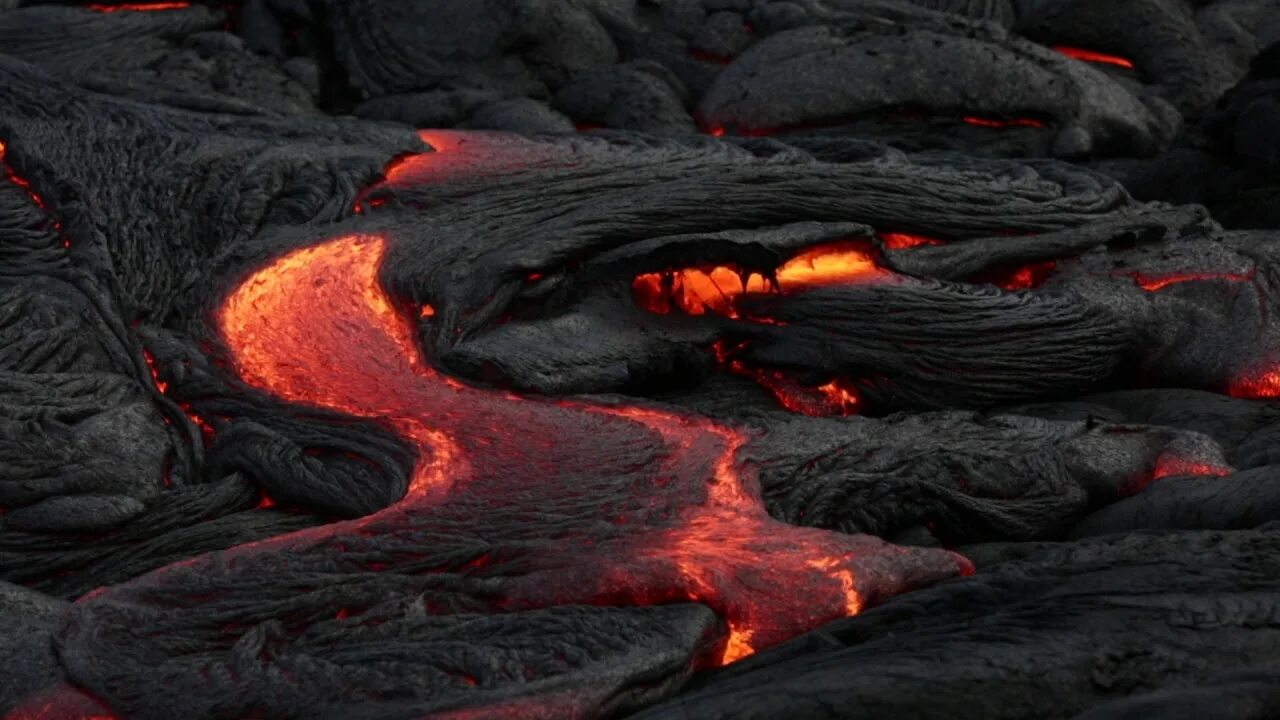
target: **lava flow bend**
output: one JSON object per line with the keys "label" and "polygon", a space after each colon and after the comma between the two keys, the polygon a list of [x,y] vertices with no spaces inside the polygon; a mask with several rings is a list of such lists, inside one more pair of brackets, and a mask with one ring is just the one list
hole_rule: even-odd
{"label": "lava flow bend", "polygon": [[[420,359],[409,312],[399,312],[377,279],[387,240],[371,236],[347,236],[289,253],[253,274],[226,299],[218,321],[242,379],[289,402],[321,407],[379,421],[418,447],[419,457],[407,497],[390,509],[350,524],[323,528],[327,535],[406,536],[434,525],[468,526],[486,534],[490,548],[466,572],[502,576],[504,588],[491,610],[516,610],[562,604],[641,605],[697,600],[715,609],[726,622],[727,633],[710,662],[729,662],[835,619],[854,614],[869,601],[966,571],[967,561],[947,551],[899,548],[874,538],[792,526],[773,520],[765,511],[754,477],[737,463],[736,453],[748,438],[736,430],[662,409],[571,400],[542,400],[469,386],[440,374]],[[503,545],[521,546],[554,533],[556,540],[518,564],[533,571],[520,578],[502,570],[500,557],[515,561]],[[528,520],[538,515],[559,518],[553,528]],[[400,571],[392,558],[378,562],[378,571]]]}

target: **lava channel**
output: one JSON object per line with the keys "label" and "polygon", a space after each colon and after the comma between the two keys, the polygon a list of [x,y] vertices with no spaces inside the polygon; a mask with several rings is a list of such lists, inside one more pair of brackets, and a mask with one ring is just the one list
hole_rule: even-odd
{"label": "lava channel", "polygon": [[[509,592],[505,609],[569,603],[648,604],[694,599],[721,611],[730,631],[720,661],[729,662],[838,617],[854,614],[868,599],[899,591],[896,579],[867,574],[860,568],[870,556],[899,552],[924,572],[906,582],[908,586],[963,570],[965,561],[945,552],[899,550],[874,539],[785,525],[767,516],[753,477],[737,465],[735,455],[747,438],[740,432],[702,419],[651,408],[530,399],[469,386],[442,375],[421,360],[408,313],[398,311],[376,280],[386,242],[376,237],[352,236],[294,252],[260,271],[229,296],[218,321],[242,379],[289,402],[318,406],[361,417],[378,418],[421,449],[407,498],[385,518],[370,519],[376,526],[409,509],[448,505],[460,495],[482,498],[482,507],[530,493],[551,507],[564,497],[584,494],[589,477],[635,478],[621,487],[607,479],[596,483],[601,503],[579,520],[588,526],[607,518],[608,532],[595,536],[590,532],[569,546],[596,548],[564,558],[563,570],[588,568],[594,582],[578,576]],[[635,466],[612,468],[599,447],[626,448],[645,438],[655,452],[637,478]],[[593,438],[584,444],[552,440],[568,436]],[[576,477],[567,487],[565,473]]]}
{"label": "lava channel", "polygon": [[[722,618],[724,631],[694,659],[695,667],[729,663],[898,593],[972,571],[967,559],[943,549],[897,547],[874,537],[792,526],[767,515],[754,474],[737,459],[748,438],[743,431],[665,409],[602,401],[531,398],[465,384],[441,374],[422,360],[414,340],[414,322],[424,322],[416,308],[398,307],[377,279],[388,242],[379,236],[351,235],[290,252],[256,271],[228,295],[215,319],[241,379],[283,400],[375,420],[417,446],[418,458],[408,492],[399,503],[366,518],[314,528],[194,558],[84,597],[77,606],[78,618],[148,609],[148,623],[109,622],[112,631],[68,632],[67,644],[88,643],[99,653],[149,652],[183,665],[195,677],[208,677],[244,631],[225,629],[226,615],[191,613],[189,606],[253,607],[257,623],[273,618],[289,637],[300,637],[316,622],[339,623],[357,638],[367,609],[385,598],[388,581],[433,612],[513,612],[563,605],[634,606],[700,601]],[[298,590],[297,583],[359,595],[361,576],[372,579],[370,597],[335,608],[332,596]],[[172,638],[173,633],[209,643],[198,653]],[[263,618],[261,608],[289,608]],[[94,688],[111,699],[110,687]]]}

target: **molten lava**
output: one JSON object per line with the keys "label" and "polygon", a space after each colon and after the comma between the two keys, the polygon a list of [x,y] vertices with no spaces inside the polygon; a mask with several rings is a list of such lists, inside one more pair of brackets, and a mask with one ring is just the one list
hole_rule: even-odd
{"label": "molten lava", "polygon": [[1186,271],[1161,275],[1149,275],[1138,272],[1129,273],[1129,275],[1139,287],[1149,292],[1155,292],[1172,285],[1191,282],[1202,281],[1224,280],[1234,282],[1251,282],[1254,278],[1254,273],[1230,273]]}
{"label": "molten lava", "polygon": [[915,234],[893,232],[889,233],[882,233],[878,236],[886,250],[899,250],[925,246],[939,246],[947,244],[944,240]]}
{"label": "molten lava", "polygon": [[1009,291],[1036,289],[1040,287],[1056,269],[1056,262],[1051,260],[1018,267],[1006,272],[994,274],[978,280]]}
{"label": "molten lava", "polygon": [[185,9],[191,7],[191,2],[157,2],[153,3],[132,3],[115,5],[101,4],[93,4],[88,6],[89,10],[101,13],[109,13],[123,11],[159,11]]}
{"label": "molten lava", "polygon": [[[765,511],[754,476],[737,464],[737,452],[747,439],[743,433],[699,417],[643,407],[534,399],[469,386],[443,376],[420,358],[414,339],[415,309],[400,310],[381,287],[377,275],[387,246],[383,238],[355,235],[294,251],[253,273],[228,296],[216,320],[242,379],[287,401],[372,419],[417,445],[419,457],[407,495],[398,504],[367,518],[252,544],[160,572],[204,572],[199,565],[234,558],[234,572],[252,573],[254,558],[288,546],[292,566],[321,553],[324,567],[417,574],[443,571],[440,564],[394,553],[373,565],[345,552],[350,537],[385,538],[423,554],[436,543],[422,539],[449,527],[498,547],[538,544],[513,573],[500,559],[514,552],[485,551],[456,568],[470,577],[491,578],[493,610],[511,611],[563,604],[634,605],[697,601],[712,607],[728,625],[717,662],[729,662],[857,610],[880,597],[970,570],[967,561],[947,551],[896,547],[874,538],[792,526],[772,519]],[[847,273],[848,261],[859,276],[877,274],[872,264],[851,258],[831,264],[809,256],[781,282],[812,282]],[[535,520],[555,517],[554,525],[540,528]]]}
{"label": "molten lava", "polygon": [[30,182],[19,174],[5,162],[7,146],[4,142],[0,140],[0,170],[6,180],[23,190],[34,205],[46,214],[48,218],[50,229],[62,236],[62,246],[69,249],[71,245],[69,237],[62,235],[62,227],[60,221],[50,215],[48,206],[44,200],[33,188]]}
{"label": "molten lava", "polygon": [[[877,264],[868,243],[847,241],[818,245],[797,254],[775,270],[771,278],[759,272],[746,273],[728,265],[670,270],[636,276],[632,286],[636,304],[655,314],[668,314],[677,309],[691,315],[702,315],[709,311],[728,318],[741,319],[736,300],[747,294],[790,293],[816,287],[890,281],[896,276]],[[850,415],[859,412],[860,400],[856,387],[845,379],[835,379],[818,387],[801,384],[782,371],[750,367],[732,356],[735,351],[718,342],[713,350],[720,365],[735,374],[750,378],[773,394],[780,404],[790,411],[812,416]],[[937,239],[890,232],[880,237],[886,248],[902,248],[941,244]],[[775,320],[765,317],[747,317],[754,322],[777,324]]]}
{"label": "molten lava", "polygon": [[1058,45],[1051,48],[1058,53],[1087,62],[1111,65],[1128,69],[1135,69],[1134,63],[1127,58],[1074,47]]}
{"label": "molten lava", "polygon": [[720,366],[732,373],[751,379],[774,395],[779,404],[789,411],[814,417],[843,416],[853,415],[859,412],[861,401],[857,388],[848,380],[838,378],[819,386],[803,385],[782,371],[751,367],[735,357],[736,352],[746,347],[745,343],[736,348],[730,348],[723,340],[715,344],[712,349]]}
{"label": "molten lava", "polygon": [[815,287],[887,280],[893,277],[892,273],[878,266],[865,243],[853,242],[836,242],[813,247],[793,257],[777,269],[772,278],[758,272],[745,273],[728,265],[673,270],[638,275],[632,283],[637,304],[653,313],[666,314],[677,308],[690,315],[701,315],[709,311],[731,318],[740,318],[735,302],[746,293],[788,293]]}
{"label": "molten lava", "polygon": [[1251,399],[1267,399],[1280,398],[1280,367],[1250,373],[1236,379],[1229,384],[1228,392],[1232,397]]}
{"label": "molten lava", "polygon": [[[211,441],[215,433],[214,429],[211,424],[193,410],[191,404],[186,402],[178,402],[179,407],[192,423],[201,430],[202,436],[206,442]],[[158,366],[154,356],[149,350],[144,350],[143,355],[154,385],[163,396],[168,394],[169,384],[161,378]],[[167,424],[169,419],[165,418]]]}
{"label": "molten lava", "polygon": [[1232,474],[1233,470],[1231,468],[1166,453],[1162,453],[1157,459],[1152,475],[1152,480],[1158,480],[1166,477],[1188,475],[1193,476],[1216,477],[1222,477]]}
{"label": "molten lava", "polygon": [[992,118],[977,116],[964,116],[963,121],[967,124],[980,127],[995,128],[1025,127],[1034,128],[1043,128],[1047,126],[1044,121],[1032,118]]}

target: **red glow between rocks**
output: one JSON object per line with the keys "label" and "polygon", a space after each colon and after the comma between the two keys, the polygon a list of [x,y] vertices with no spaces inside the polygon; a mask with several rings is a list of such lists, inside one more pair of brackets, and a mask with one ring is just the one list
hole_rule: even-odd
{"label": "red glow between rocks", "polygon": [[1120,56],[1112,55],[1084,49],[1060,45],[1051,48],[1055,51],[1066,56],[1088,62],[1100,64],[1105,64],[1133,70],[1135,66],[1131,60]]}
{"label": "red glow between rocks", "polygon": [[[784,263],[769,277],[757,272],[746,273],[729,266],[679,269],[639,275],[633,280],[633,296],[640,307],[656,314],[668,314],[677,310],[696,316],[710,312],[733,319],[742,319],[736,300],[747,294],[771,294],[797,292],[816,287],[892,281],[895,274],[878,266],[868,243],[844,241],[818,245],[799,253]],[[820,386],[803,385],[781,371],[750,367],[732,357],[733,352],[721,342],[712,349],[721,367],[735,374],[750,378],[770,392],[785,409],[810,416],[853,415],[860,407],[859,393],[852,383],[843,379],[835,379]],[[900,233],[880,235],[886,247],[906,248],[943,242],[930,238]],[[747,317],[752,322],[780,324],[769,317]]]}
{"label": "red glow between rocks", "polygon": [[[21,176],[10,166],[4,161],[7,147],[4,142],[0,140],[0,169],[7,180],[24,191],[30,200],[42,211],[48,216],[49,210],[44,200],[33,188],[30,182]],[[56,218],[49,216],[50,227],[62,237],[62,247],[71,248],[70,238],[62,234],[62,225]]]}
{"label": "red glow between rocks", "polygon": [[867,244],[859,242],[837,242],[816,246],[796,255],[779,267],[772,279],[759,272],[745,273],[728,265],[681,269],[639,275],[633,281],[633,293],[638,304],[651,312],[667,314],[677,309],[691,315],[702,315],[709,311],[731,318],[740,318],[735,302],[745,294],[774,293],[789,293],[815,287],[890,280],[894,274],[877,266]]}
{"label": "red glow between rocks", "polygon": [[1035,289],[1041,287],[1056,268],[1056,261],[1045,261],[1020,267],[1006,273],[996,275],[983,280],[1002,289],[1011,291]]}
{"label": "red glow between rocks", "polygon": [[1046,122],[1032,118],[992,118],[977,116],[965,116],[962,121],[970,125],[989,128],[1006,128],[1017,127],[1040,128],[1046,127]]}
{"label": "red glow between rocks", "polygon": [[[463,512],[476,504],[536,503],[538,497],[591,494],[590,488],[568,487],[557,475],[580,461],[590,466],[586,476],[604,481],[636,472],[634,468],[611,468],[596,455],[575,459],[573,438],[591,437],[590,447],[649,436],[664,449],[647,480],[633,485],[627,511],[592,509],[591,534],[558,539],[564,554],[546,553],[532,561],[544,564],[526,586],[511,578],[499,608],[509,611],[558,604],[639,605],[695,601],[707,604],[725,620],[728,629],[714,662],[727,663],[857,610],[878,597],[963,572],[972,566],[961,557],[942,551],[894,547],[875,538],[797,527],[773,520],[765,511],[754,475],[738,465],[737,454],[747,438],[742,432],[701,418],[663,410],[571,400],[545,401],[469,386],[441,375],[419,357],[411,318],[397,310],[377,280],[387,242],[377,236],[352,235],[288,253],[253,273],[227,297],[216,319],[241,379],[287,401],[377,420],[418,447],[419,456],[406,497],[390,509],[361,520],[252,544],[230,551],[243,566],[253,553],[311,541],[320,534],[396,532],[409,516],[420,522],[432,512]],[[467,572],[502,577],[501,562],[487,562]],[[884,562],[906,562],[900,571],[884,573]],[[501,531],[474,518],[483,535]],[[396,558],[376,568],[394,573]]]}
{"label": "red glow between rocks", "polygon": [[159,2],[155,3],[135,3],[115,5],[101,4],[88,5],[88,9],[95,12],[104,13],[110,13],[124,11],[132,12],[145,11],[161,11],[185,9],[191,7],[191,2]]}
{"label": "red glow between rocks", "polygon": [[1187,271],[1160,275],[1149,275],[1138,272],[1128,274],[1140,288],[1149,292],[1155,292],[1172,285],[1190,282],[1203,281],[1223,280],[1235,282],[1251,282],[1254,278],[1253,273],[1228,273]]}
{"label": "red glow between rocks", "polygon": [[[190,403],[180,402],[179,406],[187,417],[201,430],[202,436],[207,443],[213,439],[215,432],[211,424],[193,410]],[[145,361],[155,386],[162,395],[168,395],[169,384],[160,377],[159,369],[154,356],[149,350],[144,349],[143,353]],[[167,417],[164,422],[169,422]]]}
{"label": "red glow between rocks", "polygon": [[2,142],[0,142],[0,165],[2,165],[5,178],[12,183],[22,189],[36,206],[43,210],[47,209],[44,201],[33,189],[29,181],[18,175],[16,171],[6,163],[4,163],[7,146]]}
{"label": "red glow between rocks", "polygon": [[1277,367],[1247,374],[1232,381],[1228,387],[1228,394],[1234,397],[1248,399],[1269,399],[1280,398],[1280,363]]}
{"label": "red glow between rocks", "polygon": [[355,214],[363,214],[386,205],[393,198],[395,189],[418,185],[430,185],[463,181],[475,178],[489,178],[518,172],[536,166],[563,164],[567,161],[562,150],[553,145],[503,133],[430,129],[417,131],[419,138],[431,147],[430,151],[404,154],[392,160],[384,171],[382,180],[359,193],[352,209]]}
{"label": "red glow between rocks", "polygon": [[861,401],[857,388],[851,381],[838,378],[819,386],[809,386],[801,384],[782,371],[750,367],[734,357],[736,351],[743,349],[745,344],[733,349],[721,340],[713,346],[712,350],[720,366],[734,374],[752,379],[772,394],[781,406],[792,412],[814,417],[843,416],[854,415],[859,412]]}
{"label": "red glow between rocks", "polygon": [[1185,475],[1211,477],[1221,477],[1229,475],[1233,472],[1231,468],[1185,458],[1165,453],[1158,456],[1152,475],[1152,479],[1157,480],[1167,477]]}
{"label": "red glow between rocks", "polygon": [[904,233],[892,232],[888,233],[881,233],[877,236],[881,241],[886,250],[899,250],[925,246],[941,246],[947,243],[943,240],[926,236]]}

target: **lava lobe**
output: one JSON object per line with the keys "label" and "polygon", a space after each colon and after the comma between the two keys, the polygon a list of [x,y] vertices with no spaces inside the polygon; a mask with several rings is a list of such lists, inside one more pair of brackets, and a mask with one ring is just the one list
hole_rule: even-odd
{"label": "lava lobe", "polygon": [[[381,289],[376,276],[387,243],[373,236],[349,236],[291,253],[255,274],[229,296],[218,320],[239,372],[246,381],[285,400],[382,420],[420,448],[420,457],[407,497],[394,508],[358,524],[376,526],[427,508],[451,505],[456,500],[478,503],[476,523],[484,524],[483,505],[522,500],[534,511],[544,500],[573,498],[583,516],[564,518],[575,525],[578,561],[559,567],[587,578],[518,589],[497,603],[506,609],[556,603],[617,604],[701,601],[723,613],[729,632],[718,661],[730,662],[837,617],[855,614],[867,601],[965,570],[966,561],[943,551],[898,549],[872,538],[798,528],[774,521],[766,514],[753,477],[734,460],[745,438],[736,430],[663,410],[578,401],[545,401],[472,387],[444,376],[426,365],[415,350],[410,322]],[[662,456],[656,470],[628,469],[625,457],[612,474],[609,457],[571,457],[577,446],[553,439],[582,434],[613,436],[623,448],[648,435]],[[609,497],[605,488],[564,487],[564,470],[582,462],[603,463],[596,473],[634,478],[627,497]],[[902,559],[904,576],[873,570],[888,557]],[[532,558],[533,563],[561,565],[558,558]]]}

